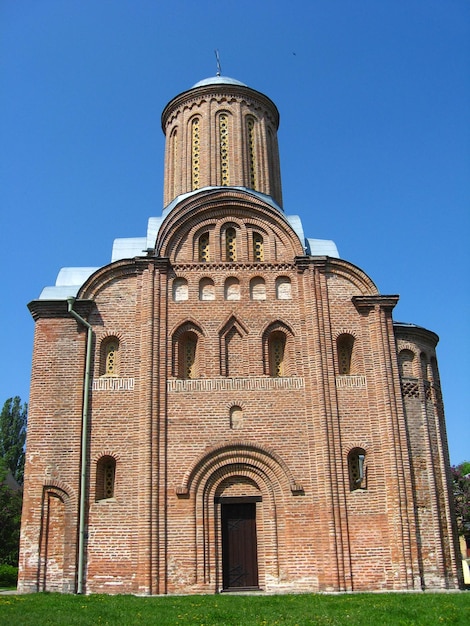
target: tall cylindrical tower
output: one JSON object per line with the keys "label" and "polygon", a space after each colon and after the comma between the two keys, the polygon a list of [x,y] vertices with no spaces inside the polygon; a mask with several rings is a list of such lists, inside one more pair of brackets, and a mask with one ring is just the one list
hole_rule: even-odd
{"label": "tall cylindrical tower", "polygon": [[216,76],[201,81],[169,102],[162,114],[162,127],[166,137],[164,189],[164,206],[168,205],[178,195],[211,186],[232,186],[249,188],[271,196],[281,206],[282,199],[277,131],[279,124],[279,113],[274,103],[265,95],[232,78]]}

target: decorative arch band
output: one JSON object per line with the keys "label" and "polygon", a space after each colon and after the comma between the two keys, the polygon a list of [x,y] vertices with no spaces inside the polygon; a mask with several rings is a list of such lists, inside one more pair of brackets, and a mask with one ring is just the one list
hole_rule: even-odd
{"label": "decorative arch band", "polygon": [[187,472],[180,487],[177,488],[176,493],[179,497],[189,497],[192,488],[197,489],[200,482],[209,477],[222,468],[229,465],[248,466],[260,468],[268,474],[274,475],[283,482],[287,482],[293,495],[302,495],[304,490],[301,484],[295,480],[289,468],[283,459],[275,452],[265,447],[256,446],[248,442],[239,441],[223,446],[215,446],[198,458],[191,469]]}

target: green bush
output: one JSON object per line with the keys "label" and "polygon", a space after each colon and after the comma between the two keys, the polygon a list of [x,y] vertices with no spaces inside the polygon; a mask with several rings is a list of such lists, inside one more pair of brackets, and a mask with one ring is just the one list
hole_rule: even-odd
{"label": "green bush", "polygon": [[10,565],[4,564],[0,564],[0,587],[16,587],[17,583],[18,573],[18,568]]}

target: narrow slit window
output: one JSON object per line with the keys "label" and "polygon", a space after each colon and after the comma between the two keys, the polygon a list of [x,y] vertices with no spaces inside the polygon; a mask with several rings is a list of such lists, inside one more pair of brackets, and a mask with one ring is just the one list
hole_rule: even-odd
{"label": "narrow slit window", "polygon": [[221,186],[227,186],[230,184],[229,167],[229,134],[228,115],[224,113],[219,116],[219,126],[220,148],[220,158],[221,180]]}
{"label": "narrow slit window", "polygon": [[170,164],[169,173],[169,188],[172,194],[172,197],[176,197],[178,193],[178,183],[177,185],[178,177],[178,142],[177,129],[175,128],[172,132],[170,138],[170,156],[169,160]]}
{"label": "narrow slit window", "polygon": [[356,448],[349,453],[348,458],[348,466],[350,485],[350,490],[352,491],[366,488],[366,481],[365,452],[362,448]]}
{"label": "narrow slit window", "polygon": [[180,338],[179,347],[179,378],[186,379],[191,379],[196,378],[196,361],[197,339],[196,333],[191,332],[187,332]]}
{"label": "narrow slit window", "polygon": [[200,188],[200,122],[199,118],[193,118],[191,126],[192,150],[191,157],[192,161],[191,165],[192,165],[191,171],[192,177],[192,189],[196,190]]}
{"label": "narrow slit window", "polygon": [[110,456],[104,456],[97,462],[96,477],[96,501],[101,500],[114,498],[115,490],[116,460]]}
{"label": "narrow slit window", "polygon": [[264,261],[264,255],[263,238],[260,233],[254,232],[253,235],[253,257],[255,262],[260,262]]}
{"label": "narrow slit window", "polygon": [[337,339],[337,347],[338,369],[340,375],[350,375],[352,372],[352,359],[354,340],[354,336],[347,334],[341,334]]}
{"label": "narrow slit window", "polygon": [[257,190],[256,171],[256,155],[255,132],[255,121],[252,117],[248,117],[247,122],[248,149],[249,159],[249,168],[250,188]]}
{"label": "narrow slit window", "polygon": [[226,260],[230,262],[235,262],[237,259],[237,251],[236,232],[234,227],[227,228],[225,233],[226,251]]}
{"label": "narrow slit window", "polygon": [[100,376],[108,376],[110,377],[119,375],[119,340],[115,337],[108,337],[102,342],[100,352]]}
{"label": "narrow slit window", "polygon": [[118,346],[117,342],[112,342],[108,343],[106,347],[106,376],[113,376],[117,375],[117,356]]}
{"label": "narrow slit window", "polygon": [[198,244],[198,258],[199,262],[210,262],[209,234],[208,231],[199,237]]}
{"label": "narrow slit window", "polygon": [[270,371],[270,375],[275,378],[284,376],[284,364],[286,336],[281,332],[273,332],[269,339],[269,351]]}

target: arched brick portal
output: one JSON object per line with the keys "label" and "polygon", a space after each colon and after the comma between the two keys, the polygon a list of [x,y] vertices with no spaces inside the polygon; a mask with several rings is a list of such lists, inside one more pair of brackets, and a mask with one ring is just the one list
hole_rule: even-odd
{"label": "arched brick portal", "polygon": [[229,446],[215,447],[196,462],[178,491],[180,497],[189,497],[193,507],[194,523],[194,542],[196,554],[196,583],[213,591],[224,589],[222,531],[222,509],[224,504],[249,503],[255,512],[256,536],[257,586],[263,589],[279,580],[288,521],[286,513],[286,500],[302,493],[302,489],[293,479],[286,464],[274,452],[243,442]]}

